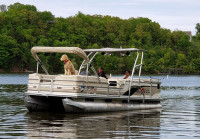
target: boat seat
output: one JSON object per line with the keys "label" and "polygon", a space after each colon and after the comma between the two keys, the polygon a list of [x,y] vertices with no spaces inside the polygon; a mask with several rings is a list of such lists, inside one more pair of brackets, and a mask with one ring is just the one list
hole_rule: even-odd
{"label": "boat seat", "polygon": [[126,81],[126,79],[116,78],[109,78],[108,81],[109,85],[112,86],[121,87],[121,85],[124,85]]}

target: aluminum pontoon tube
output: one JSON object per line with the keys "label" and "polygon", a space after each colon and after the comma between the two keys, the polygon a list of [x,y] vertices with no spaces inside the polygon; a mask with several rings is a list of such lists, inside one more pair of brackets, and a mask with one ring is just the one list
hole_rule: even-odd
{"label": "aluminum pontoon tube", "polygon": [[142,104],[144,103],[138,104],[132,104],[126,103],[128,104],[118,103],[113,103],[89,102],[79,102],[71,100],[72,99],[64,98],[66,99],[62,99],[63,105],[65,109],[66,112],[78,113],[81,112],[98,112],[115,111],[125,111],[130,110],[147,109],[152,109],[161,108],[161,104],[160,103],[156,104]]}

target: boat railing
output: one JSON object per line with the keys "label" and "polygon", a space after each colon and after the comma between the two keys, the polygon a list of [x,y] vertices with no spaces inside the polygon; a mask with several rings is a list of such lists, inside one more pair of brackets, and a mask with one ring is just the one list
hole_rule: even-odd
{"label": "boat railing", "polygon": [[[50,85],[50,92],[52,93],[53,92],[53,88],[54,84],[53,85],[54,79],[49,79],[45,78],[47,79],[44,78],[40,79],[39,77],[38,82],[38,93],[40,93],[41,84],[42,85]],[[47,81],[45,82],[42,81]]]}
{"label": "boat railing", "polygon": [[[41,77],[43,78],[33,78],[28,80],[30,80],[29,84],[30,90],[36,91],[39,93],[46,91],[50,93],[57,92],[63,92],[70,93],[74,92],[76,93],[95,94],[105,94],[109,96],[110,95],[116,95],[120,97],[122,94],[124,87],[125,84],[130,84],[131,80],[125,80],[125,82],[122,81],[120,82],[115,79],[111,80],[108,80],[108,82],[104,81],[98,82],[98,80],[90,80],[88,83],[88,80],[67,79],[55,79],[55,77],[51,77],[47,78]],[[144,82],[149,84],[149,91],[151,97],[153,94],[152,87],[156,85],[154,84],[158,84],[158,88],[160,88],[160,86],[159,79],[155,79],[150,77],[150,79],[149,80],[145,80],[141,79],[141,82]],[[132,83],[134,80],[134,86],[137,87],[141,86],[141,84],[136,80],[140,80],[136,78],[137,79],[132,80]],[[68,88],[69,92],[67,90]],[[72,92],[69,91],[71,90]]]}
{"label": "boat railing", "polygon": [[[69,79],[55,79],[44,78],[34,79],[39,81],[37,82],[39,83],[29,83],[29,86],[35,86],[32,88],[37,88],[37,91],[39,93],[43,90],[40,88],[44,87],[49,89],[50,93],[53,93],[54,91],[54,86],[56,86],[60,89],[65,86],[72,87],[76,87],[82,91],[79,92],[84,93],[91,93],[91,88],[95,91],[92,93],[96,94],[95,89],[103,89],[107,90],[107,94],[108,96],[111,95],[111,92],[116,92],[117,94],[115,95],[121,96],[121,92],[120,90],[124,88],[122,88],[120,83],[117,83],[117,86],[111,86],[111,84],[109,83],[101,82],[89,81],[91,82],[85,81],[80,81]],[[78,82],[83,84],[60,84],[55,82],[57,81],[61,81]],[[90,85],[91,83],[96,83],[101,85],[97,86],[99,85]],[[34,80],[33,78],[32,80]],[[36,86],[37,84],[37,87]]]}

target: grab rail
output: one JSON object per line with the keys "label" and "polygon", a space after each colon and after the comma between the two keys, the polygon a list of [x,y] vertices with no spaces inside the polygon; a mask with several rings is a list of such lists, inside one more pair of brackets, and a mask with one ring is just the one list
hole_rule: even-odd
{"label": "grab rail", "polygon": [[[98,89],[98,91],[107,93],[108,96],[116,93],[116,95],[120,96],[122,95],[121,92],[123,89],[122,85],[129,84],[130,84],[131,82],[132,86],[133,86],[133,80],[132,81],[131,80],[127,83],[125,83],[125,82],[121,84],[116,82],[116,86],[111,86],[111,85],[110,81],[109,83],[103,82],[97,83],[97,81],[93,81],[87,82],[86,80],[80,81],[69,79],[57,79],[41,78],[37,79],[31,79],[34,80],[38,80],[38,84],[37,82],[33,83],[30,83],[28,84],[34,88],[38,87],[37,88],[38,93],[42,92],[40,91],[44,91],[43,89],[46,88],[45,91],[48,88],[49,88],[50,93],[53,93],[54,91],[54,86],[57,86],[57,89],[70,89],[67,87],[74,89],[74,86],[76,89],[80,89],[80,92],[89,93],[97,94],[96,93],[96,89]],[[159,86],[159,79],[152,79],[150,76],[150,80],[144,82],[149,84],[149,90],[150,96],[151,98],[153,94],[152,93],[153,89],[152,91],[153,84],[158,84]],[[79,84],[66,84],[62,83],[62,84],[55,82],[57,81],[63,81],[76,82]],[[139,85],[141,84],[136,81],[134,81],[134,86],[141,86]],[[96,83],[96,85],[90,85],[90,83],[92,84]],[[91,93],[91,89],[95,89],[92,91]],[[38,85],[36,85],[37,83]],[[36,86],[34,86],[35,84]],[[129,95],[128,97],[130,97]],[[79,88],[76,88],[77,87]]]}
{"label": "grab rail", "polygon": [[[110,89],[114,90],[118,90],[116,91],[112,91],[114,92],[118,92],[117,96],[118,95],[121,96],[121,92],[120,90],[124,88],[121,88],[119,83],[116,83],[120,86],[118,87],[111,87],[109,83],[108,84],[106,83],[101,82],[101,85],[99,86],[94,86],[88,85],[88,82],[86,81],[78,81],[78,82],[82,82],[82,84],[80,85],[69,85],[55,84],[55,81],[72,81],[77,82],[77,80],[76,81],[74,80],[65,80],[67,79],[61,80],[53,79],[43,78],[39,78],[38,81],[38,93],[40,93],[42,86],[49,86],[49,90],[52,94],[54,90],[54,86],[57,85],[58,87],[58,85],[62,87],[63,86],[70,86],[75,87],[73,86],[79,87],[80,91],[82,87],[84,91],[85,90],[87,91],[84,93],[88,93],[89,90],[88,89],[92,87],[94,88],[105,89],[107,88],[107,95],[110,95]],[[103,84],[107,84],[108,85],[107,87],[103,86]],[[29,83],[29,85],[31,84],[35,84],[33,83]],[[89,82],[92,83],[97,83],[95,82]]]}

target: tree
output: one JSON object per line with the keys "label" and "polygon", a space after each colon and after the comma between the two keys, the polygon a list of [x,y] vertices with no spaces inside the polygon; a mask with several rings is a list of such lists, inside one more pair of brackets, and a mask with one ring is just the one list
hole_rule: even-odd
{"label": "tree", "polygon": [[10,57],[9,53],[4,47],[0,47],[0,56],[1,54],[0,59],[0,69],[9,69],[9,61],[11,60]]}
{"label": "tree", "polygon": [[[198,22],[196,26],[197,33],[196,38],[191,44],[188,37],[184,32],[178,31],[171,32],[170,30],[161,28],[159,24],[151,21],[151,19],[140,17],[137,18],[121,19],[117,17],[98,15],[88,15],[78,12],[75,16],[71,16],[66,18],[56,17],[50,12],[46,11],[40,12],[34,5],[27,5],[16,3],[9,6],[5,10],[5,6],[0,7],[1,10],[0,15],[0,68],[7,69],[12,69],[19,65],[21,69],[28,67],[34,67],[35,62],[31,55],[30,50],[33,46],[39,45],[50,46],[75,46],[83,49],[94,48],[113,47],[118,49],[121,45],[124,48],[141,48],[149,51],[145,53],[144,64],[144,71],[147,73],[156,73],[161,72],[167,68],[174,68],[178,67],[183,68],[185,73],[198,72],[198,66],[200,55],[200,48],[199,44],[200,36],[200,25]],[[107,71],[112,67],[118,69],[111,72],[120,73],[128,69],[132,69],[132,65],[136,54],[131,54],[130,56],[121,58],[116,54],[112,54],[115,56],[105,56],[99,55],[93,64],[97,68],[100,66],[104,66]],[[64,70],[59,61],[60,56],[51,54],[45,60],[45,55],[41,55],[42,58],[48,69],[53,72]],[[76,68],[81,64],[81,58],[73,55],[69,55],[70,59],[73,61]],[[10,63],[8,64],[2,64],[4,63]]]}
{"label": "tree", "polygon": [[0,6],[0,14],[2,12],[6,12],[7,10],[7,6],[3,4],[1,5]]}
{"label": "tree", "polygon": [[182,68],[187,64],[187,60],[185,55],[180,53],[177,55],[176,64],[177,69],[178,68]]}
{"label": "tree", "polygon": [[200,23],[197,23],[195,28],[196,30],[196,35],[200,34]]}

